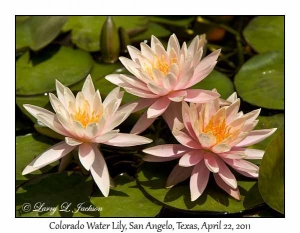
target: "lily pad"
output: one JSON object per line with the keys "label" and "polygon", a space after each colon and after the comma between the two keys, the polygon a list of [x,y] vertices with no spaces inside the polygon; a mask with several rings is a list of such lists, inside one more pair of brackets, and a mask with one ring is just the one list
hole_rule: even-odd
{"label": "lily pad", "polygon": [[37,174],[41,174],[43,172],[41,171],[46,172],[50,170],[53,166],[57,165],[57,163],[53,163],[45,167],[40,170],[38,170],[27,175],[26,176],[22,175],[22,172],[27,165],[37,156],[38,156],[49,148],[53,145],[54,145],[54,142],[42,136],[38,135],[27,134],[29,135],[21,136],[17,136],[16,139],[16,186],[17,186],[23,183],[27,180],[33,177]]}
{"label": "lily pad", "polygon": [[[101,29],[106,19],[106,16],[71,16],[62,30],[67,31],[72,30],[72,42],[82,49],[87,51],[94,52],[100,50],[100,39]],[[130,36],[133,36],[141,32],[146,30],[149,19],[145,16],[114,16],[113,18],[115,23],[117,27],[123,27]]]}
{"label": "lily pad", "polygon": [[31,49],[35,51],[39,50],[47,45],[51,42],[57,37],[66,21],[67,21],[68,17],[64,16],[30,16],[17,19],[16,26],[16,50],[22,49],[26,47],[30,47]]}
{"label": "lily pad", "polygon": [[269,52],[257,55],[253,57],[245,63],[235,77],[234,81],[237,91],[238,95],[245,101],[251,104],[262,107],[271,109],[275,109],[284,110],[284,60],[283,53],[279,51],[280,52],[271,51],[273,52]]}
{"label": "lily pad", "polygon": [[230,96],[234,91],[234,87],[232,81],[225,75],[219,72],[214,70],[203,80],[197,84],[192,87],[192,88],[196,89],[200,89],[211,90],[215,88],[217,89],[217,90],[220,94],[222,98],[226,98]]}
{"label": "lily pad", "polygon": [[258,53],[261,53],[273,50],[280,50],[284,49],[284,16],[258,16],[251,21],[244,30],[243,33],[246,40]]}
{"label": "lily pad", "polygon": [[267,148],[260,167],[258,184],[260,192],[263,198],[268,205],[272,208],[281,213],[284,213],[284,134],[283,130],[281,130]]}
{"label": "lily pad", "polygon": [[92,64],[92,60],[90,54],[86,52],[66,47],[61,47],[58,52],[49,59],[34,66],[30,60],[29,56],[29,52],[26,53],[16,61],[16,95],[30,95],[41,94],[46,92],[55,91],[55,79],[59,80],[62,83],[66,86],[71,85],[85,78],[88,74],[91,68]]}
{"label": "lily pad", "polygon": [[150,21],[157,23],[160,23],[173,26],[186,27],[192,22],[196,19],[195,18],[194,16],[158,16],[152,16],[150,19]]}
{"label": "lily pad", "polygon": [[66,172],[58,174],[51,174],[46,176],[37,183],[28,185],[23,185],[17,190],[16,197],[16,207],[17,215],[24,217],[81,217],[83,216],[88,217],[92,216],[96,217],[100,215],[98,210],[92,211],[81,211],[82,209],[78,208],[78,205],[88,208],[90,206],[94,209],[98,207],[92,205],[89,199],[89,197],[92,191],[93,181],[91,177],[86,177],[78,173]]}
{"label": "lily pad", "polygon": [[158,38],[164,37],[168,37],[171,33],[172,32],[162,26],[158,25],[160,24],[153,23],[149,23],[148,26],[147,30],[141,34],[138,35],[132,38],[131,41],[135,42],[139,42],[145,40],[151,41],[151,36],[154,35]]}
{"label": "lily pad", "polygon": [[109,196],[105,198],[98,190],[91,198],[91,203],[104,209],[100,212],[100,217],[155,217],[159,212],[162,206],[155,204],[146,198],[138,187],[135,180],[130,177],[126,175],[120,175],[114,178],[115,188],[111,188]]}
{"label": "lily pad", "polygon": [[174,163],[165,162],[163,163],[144,163],[138,174],[138,183],[151,199],[156,201],[169,208],[172,208],[183,211],[211,212],[226,213],[236,213],[250,209],[251,209],[263,203],[262,199],[259,192],[257,182],[256,180],[250,179],[244,177],[236,176],[238,181],[238,185],[241,195],[241,201],[237,201],[231,197],[220,188],[216,184],[213,179],[210,179],[208,185],[203,193],[196,201],[192,202],[190,198],[189,180],[183,182],[175,186],[170,189],[166,189],[165,187],[168,176],[174,166]]}

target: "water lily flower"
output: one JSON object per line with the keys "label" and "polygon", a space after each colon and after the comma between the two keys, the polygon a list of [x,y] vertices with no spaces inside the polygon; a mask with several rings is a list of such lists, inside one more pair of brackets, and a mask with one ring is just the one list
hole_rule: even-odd
{"label": "water lily flower", "polygon": [[95,90],[90,74],[86,79],[82,89],[75,97],[69,88],[66,87],[58,81],[56,81],[57,98],[53,93],[49,94],[50,101],[55,113],[49,111],[40,107],[27,104],[24,105],[25,109],[42,123],[54,131],[66,137],[65,140],[56,144],[36,158],[25,168],[22,174],[25,175],[41,168],[63,157],[76,148],[78,148],[79,159],[84,168],[91,171],[93,178],[104,196],[108,196],[109,193],[110,181],[109,173],[104,159],[97,146],[98,143],[119,147],[132,146],[150,143],[152,140],[137,135],[121,133],[113,128],[121,124],[131,113],[137,104],[131,104],[125,107],[121,110],[118,110],[124,93],[120,92],[118,87],[111,91],[107,96],[103,102],[102,102],[99,90]]}
{"label": "water lily flower", "polygon": [[195,103],[204,103],[220,96],[218,93],[206,90],[198,89],[188,89],[192,86],[198,83],[210,74],[217,62],[216,61],[220,53],[220,49],[214,52],[202,59],[203,47],[206,41],[205,36],[200,37],[196,36],[188,47],[184,41],[181,48],[175,33],[169,37],[168,45],[166,50],[160,41],[153,35],[151,39],[151,48],[144,42],[140,43],[141,51],[132,46],[127,46],[131,59],[123,57],[119,58],[122,63],[132,75],[114,74],[106,76],[106,79],[119,86],[124,88],[127,92],[141,98],[136,101],[138,104],[134,111],[149,107],[141,117],[133,128],[131,132],[136,134],[142,132],[151,125],[158,116],[162,115],[165,120],[171,129],[180,128],[181,116],[180,110],[182,100]]}
{"label": "water lily flower", "polygon": [[179,158],[179,162],[168,177],[166,187],[171,187],[190,177],[190,184],[191,200],[194,201],[203,193],[208,183],[210,173],[211,171],[218,186],[236,199],[241,200],[236,178],[227,166],[229,166],[241,174],[248,177],[254,178],[258,178],[259,167],[247,160],[251,159],[262,159],[265,151],[256,149],[246,148],[259,142],[270,136],[275,132],[276,128],[271,129],[253,130],[258,122],[257,118],[260,112],[260,109],[245,114],[239,112],[240,100],[235,97],[237,95],[232,95],[229,101],[234,101],[228,106],[220,106],[220,101],[217,99],[204,104],[192,104],[182,103],[182,109],[184,129],[180,130],[176,130],[172,132],[174,136],[180,144],[169,144],[157,146],[143,150],[148,155],[143,159],[150,162],[159,162],[168,161]]}

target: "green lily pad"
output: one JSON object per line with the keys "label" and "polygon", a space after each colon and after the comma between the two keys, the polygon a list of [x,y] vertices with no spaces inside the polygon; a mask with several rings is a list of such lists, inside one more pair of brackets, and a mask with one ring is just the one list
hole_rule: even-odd
{"label": "green lily pad", "polygon": [[101,217],[155,217],[159,212],[162,206],[155,204],[146,198],[138,187],[135,180],[126,175],[120,175],[114,178],[115,188],[111,188],[109,196],[106,199],[98,190],[91,198],[91,203],[95,205],[103,208],[100,214]]}
{"label": "green lily pad", "polygon": [[29,135],[21,136],[17,136],[16,139],[16,184],[17,186],[23,183],[27,180],[33,177],[37,174],[42,174],[42,171],[45,172],[49,171],[54,166],[58,164],[56,163],[52,163],[49,165],[45,167],[40,170],[38,170],[27,175],[26,176],[22,175],[22,172],[27,165],[37,156],[38,156],[49,148],[53,145],[54,145],[54,142],[42,136],[38,135],[37,135],[27,134]]}
{"label": "green lily pad", "polygon": [[150,40],[152,35],[156,35],[154,36],[158,38],[164,37],[168,37],[171,33],[172,32],[158,24],[154,23],[149,23],[148,25],[148,29],[144,32],[143,33],[136,36],[131,39],[131,41],[135,42],[139,42],[145,40],[151,41]]}
{"label": "green lily pad", "polygon": [[211,90],[215,88],[216,88],[219,93],[220,93],[221,97],[226,99],[228,97],[234,92],[234,87],[232,81],[225,75],[217,71],[213,70],[206,78],[197,84],[192,87],[192,88],[197,89]]}
{"label": "green lily pad", "polygon": [[261,53],[274,50],[280,50],[284,49],[284,16],[258,16],[251,21],[244,30],[243,33],[246,40],[258,53]]}
{"label": "green lily pad", "polygon": [[[82,49],[87,51],[94,52],[100,50],[100,39],[101,29],[106,19],[106,16],[71,16],[63,28],[64,31],[72,30],[72,42]],[[123,27],[130,36],[133,36],[145,30],[146,30],[149,19],[145,16],[114,16],[113,18],[115,23],[117,27]]]}
{"label": "green lily pad", "polygon": [[284,134],[283,130],[281,130],[267,148],[260,167],[258,184],[260,192],[263,198],[268,205],[272,208],[281,213],[284,213]]}
{"label": "green lily pad", "polygon": [[258,189],[257,181],[252,179],[244,178],[246,177],[237,176],[238,184],[241,196],[241,201],[237,201],[231,197],[220,188],[216,184],[211,177],[207,186],[203,194],[195,201],[191,202],[190,198],[189,179],[175,186],[170,189],[166,189],[165,186],[167,179],[174,165],[172,162],[165,162],[163,163],[146,163],[142,166],[137,178],[139,184],[151,199],[156,201],[170,208],[174,208],[178,210],[203,212],[236,213],[249,209],[251,209],[263,203],[263,202]]}
{"label": "green lily pad", "polygon": [[234,81],[237,91],[238,95],[245,101],[251,104],[262,107],[271,109],[275,109],[284,110],[284,59],[282,51],[277,52],[273,51],[257,55],[253,57],[244,64],[236,76]]}
{"label": "green lily pad", "polygon": [[55,90],[55,79],[59,80],[62,83],[66,86],[71,85],[85,78],[88,74],[91,68],[92,64],[92,60],[90,54],[86,52],[79,50],[75,50],[71,48],[65,47],[61,47],[58,52],[49,59],[34,66],[29,59],[29,52],[25,53],[21,58],[17,60],[16,65],[16,95],[30,95],[41,94]]}
{"label": "green lily pad", "polygon": [[[16,208],[17,214],[21,217],[73,217],[88,217],[92,216],[96,217],[99,216],[99,211],[82,211],[76,206],[82,203],[82,207],[89,207],[98,208],[92,205],[89,198],[92,191],[93,181],[91,177],[86,177],[78,173],[66,172],[58,174],[51,174],[46,176],[37,183],[22,186],[17,190],[16,197]],[[46,207],[52,207],[52,209],[46,209]],[[39,209],[40,206],[40,211],[33,211]],[[30,206],[30,210],[27,208]]]}
{"label": "green lily pad", "polygon": [[152,16],[150,19],[151,22],[160,23],[172,26],[183,27],[187,27],[189,24],[195,20],[195,17],[193,16],[173,16]]}
{"label": "green lily pad", "polygon": [[16,50],[22,49],[26,47],[30,47],[31,49],[35,51],[39,50],[47,45],[51,42],[57,37],[61,30],[63,26],[66,22],[68,17],[64,16],[29,16],[17,19],[16,25]]}

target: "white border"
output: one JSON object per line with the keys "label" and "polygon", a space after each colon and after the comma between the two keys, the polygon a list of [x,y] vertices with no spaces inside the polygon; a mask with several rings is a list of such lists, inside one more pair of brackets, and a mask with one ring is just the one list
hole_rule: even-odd
{"label": "white border", "polygon": [[[286,150],[286,182],[285,193],[286,218],[280,219],[265,218],[223,219],[224,223],[251,223],[251,232],[258,232],[271,231],[282,232],[288,229],[299,229],[297,216],[299,211],[299,179],[298,167],[300,154],[298,149],[299,129],[299,86],[299,40],[299,4],[295,1],[264,1],[260,0],[244,1],[239,0],[233,1],[205,1],[201,0],[179,1],[144,1],[132,0],[114,1],[88,0],[84,1],[72,0],[56,0],[46,1],[38,0],[1,1],[1,34],[0,38],[1,52],[1,112],[0,116],[1,132],[1,146],[2,150],[1,157],[1,200],[0,204],[1,228],[7,230],[4,232],[12,232],[12,229],[22,232],[50,232],[49,225],[51,221],[59,221],[59,219],[35,219],[21,218],[15,219],[15,176],[14,172],[15,162],[15,132],[14,123],[15,97],[15,65],[14,24],[15,14],[40,14],[71,15],[76,14],[87,15],[117,15],[121,14],[150,15],[154,14],[169,15],[203,15],[218,14],[227,15],[252,14],[256,15],[275,14],[286,15],[286,60],[285,64],[286,72],[285,90],[286,94],[286,130],[285,134]],[[206,221],[212,223],[219,219],[190,219],[168,219],[173,222],[180,221],[195,223]],[[149,222],[162,223],[165,219],[131,219],[127,218],[123,221],[133,221],[139,223],[145,223]],[[90,221],[112,222],[119,219],[90,219]],[[76,223],[78,219],[62,219],[67,223]],[[81,222],[85,222],[89,219],[80,219]],[[119,232],[110,230],[104,232]],[[77,232],[86,232],[78,229]],[[213,232],[223,232],[221,231],[209,231]]]}

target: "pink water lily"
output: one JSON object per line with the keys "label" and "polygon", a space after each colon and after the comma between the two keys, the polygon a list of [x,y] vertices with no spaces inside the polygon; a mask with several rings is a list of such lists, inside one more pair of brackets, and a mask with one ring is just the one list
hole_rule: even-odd
{"label": "pink water lily", "polygon": [[219,99],[214,100],[204,104],[192,104],[182,103],[182,116],[185,128],[181,130],[176,130],[172,132],[180,144],[173,144],[161,145],[143,150],[147,155],[144,160],[152,162],[162,162],[180,158],[178,165],[172,171],[167,181],[166,187],[171,187],[190,177],[190,184],[191,200],[194,201],[203,193],[208,183],[210,173],[211,171],[218,186],[236,199],[241,200],[236,178],[227,166],[228,165],[242,175],[253,178],[258,178],[259,167],[247,160],[250,159],[262,159],[265,151],[262,150],[246,148],[246,147],[260,142],[274,133],[276,129],[253,130],[258,122],[257,118],[260,112],[260,109],[245,114],[239,112],[240,100],[235,97],[237,95],[232,95],[228,101],[234,101],[228,106],[221,107]]}
{"label": "pink water lily", "polygon": [[131,59],[120,57],[121,62],[132,75],[114,74],[106,76],[107,80],[123,88],[128,92],[141,98],[136,101],[138,104],[134,111],[149,107],[141,117],[133,128],[131,133],[140,133],[150,126],[158,116],[162,115],[172,130],[177,127],[176,120],[180,121],[181,115],[179,110],[182,100],[195,103],[203,103],[219,97],[218,93],[206,90],[196,89],[188,89],[192,86],[198,83],[210,74],[217,62],[216,61],[220,53],[220,49],[214,52],[202,59],[203,47],[206,41],[204,36],[200,37],[196,36],[188,47],[184,41],[181,48],[176,36],[173,34],[169,39],[168,45],[166,50],[160,41],[153,35],[151,39],[151,48],[145,43],[140,43],[141,51],[129,45],[128,49]]}
{"label": "pink water lily", "polygon": [[103,144],[121,147],[139,145],[149,143],[153,140],[137,135],[120,133],[114,128],[121,124],[131,113],[137,104],[131,104],[118,111],[124,92],[120,92],[118,87],[111,91],[107,96],[103,102],[102,102],[99,90],[95,90],[90,74],[86,79],[82,89],[75,97],[69,88],[56,81],[57,98],[53,93],[49,94],[50,101],[55,113],[49,111],[40,107],[26,104],[24,105],[25,109],[35,117],[40,122],[61,135],[65,136],[65,141],[60,142],[50,148],[32,161],[24,170],[22,174],[25,175],[41,168],[57,160],[62,158],[71,151],[78,147],[78,151],[79,159],[85,169],[90,171],[96,183],[105,197],[109,195],[110,180],[109,173],[104,159],[96,144]]}

